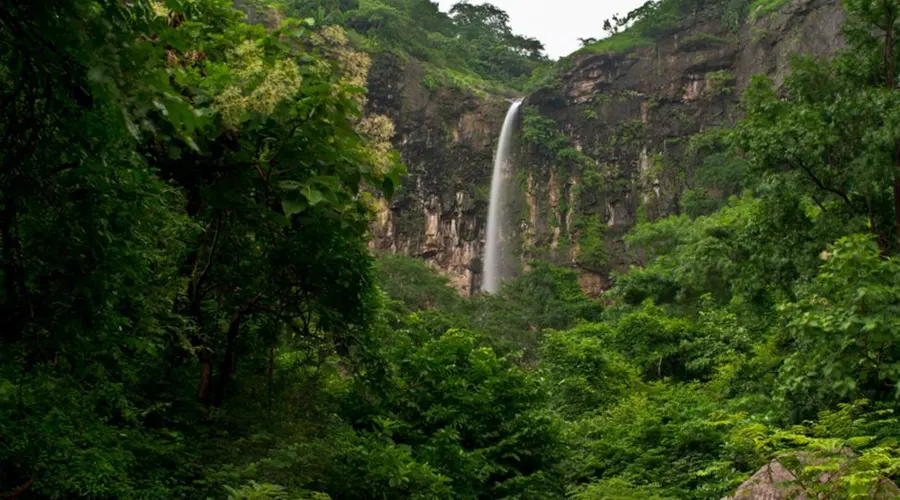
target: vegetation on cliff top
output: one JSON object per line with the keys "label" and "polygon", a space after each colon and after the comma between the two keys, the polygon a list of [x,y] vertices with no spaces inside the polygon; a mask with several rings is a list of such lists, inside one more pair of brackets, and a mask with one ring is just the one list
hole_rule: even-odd
{"label": "vegetation on cliff top", "polygon": [[543,46],[539,40],[515,34],[509,26],[509,17],[504,11],[488,3],[478,5],[460,1],[447,13],[441,12],[436,4],[428,0],[305,0],[280,4],[266,0],[256,0],[263,8],[278,9],[296,17],[312,17],[319,25],[338,24],[353,33],[360,46],[370,52],[390,51],[419,61],[425,65],[427,72],[426,84],[433,88],[448,86],[505,93],[523,88],[536,68],[548,63]]}
{"label": "vegetation on cliff top", "polygon": [[651,45],[667,37],[687,23],[689,19],[705,18],[716,19],[731,30],[737,32],[742,22],[748,18],[754,19],[773,12],[785,4],[785,0],[649,0],[640,7],[623,15],[616,15],[605,21],[603,27],[606,37],[598,40],[593,38],[582,40],[583,47],[574,54],[591,53],[614,53],[627,52],[640,47]]}

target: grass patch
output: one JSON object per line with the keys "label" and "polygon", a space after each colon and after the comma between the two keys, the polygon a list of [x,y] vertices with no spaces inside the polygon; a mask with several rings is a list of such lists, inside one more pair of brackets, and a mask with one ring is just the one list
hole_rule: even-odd
{"label": "grass patch", "polygon": [[706,80],[708,87],[707,92],[711,94],[723,96],[732,95],[736,78],[732,72],[727,70],[720,70],[712,72],[706,74]]}
{"label": "grass patch", "polygon": [[484,79],[477,74],[462,71],[447,67],[438,66],[425,62],[425,75],[423,81],[424,86],[432,91],[442,88],[451,88],[471,92],[476,95],[483,96],[489,94],[505,96],[512,96],[517,95],[516,91],[497,82]]}
{"label": "grass patch", "polygon": [[750,19],[754,21],[759,18],[772,13],[778,10],[786,4],[787,4],[789,0],[753,0],[749,7]]}
{"label": "grass patch", "polygon": [[681,43],[681,48],[684,50],[693,50],[729,44],[735,41],[733,38],[719,36],[710,33],[700,32],[685,38]]}
{"label": "grass patch", "polygon": [[595,54],[618,53],[628,52],[637,48],[653,45],[655,42],[652,38],[636,35],[629,31],[625,31],[611,36],[588,45],[578,50],[575,54]]}
{"label": "grass patch", "polygon": [[[581,48],[572,55],[591,53],[599,54],[628,52],[637,48],[652,45],[658,41],[669,37],[681,27],[689,26],[687,20],[697,18],[701,19],[715,17],[721,18],[724,24],[730,28],[732,32],[737,32],[744,17],[748,0],[714,0],[706,2],[690,2],[682,0],[659,0],[646,3],[642,6],[628,13],[627,17],[617,20],[617,29],[625,29],[608,37]],[[687,41],[705,46],[732,43],[732,39],[705,33],[699,33]],[[788,0],[749,0],[751,10],[756,9],[766,12],[777,9]]]}

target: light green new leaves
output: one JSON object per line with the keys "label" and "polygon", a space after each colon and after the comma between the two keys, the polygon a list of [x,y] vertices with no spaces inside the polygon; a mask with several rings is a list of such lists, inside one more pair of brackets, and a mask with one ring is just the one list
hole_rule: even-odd
{"label": "light green new leaves", "polygon": [[828,400],[856,395],[870,395],[896,385],[900,378],[900,263],[896,258],[883,258],[871,237],[851,236],[838,241],[823,257],[826,261],[816,279],[800,289],[798,302],[781,306],[796,350],[785,362],[783,372],[790,394],[816,396]]}

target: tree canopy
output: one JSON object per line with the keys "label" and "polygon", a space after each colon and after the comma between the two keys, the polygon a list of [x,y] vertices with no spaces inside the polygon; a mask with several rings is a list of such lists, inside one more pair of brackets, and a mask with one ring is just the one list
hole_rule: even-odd
{"label": "tree canopy", "polygon": [[350,30],[368,50],[375,53],[388,51],[414,58],[425,64],[427,71],[443,85],[464,85],[475,89],[508,92],[523,88],[534,71],[548,63],[542,43],[536,39],[515,34],[512,29],[506,12],[490,3],[477,4],[461,1],[452,6],[449,12],[442,12],[432,0],[366,0],[337,2],[320,0],[307,0],[300,2],[289,2],[284,10],[297,17],[311,17],[321,24],[336,24]]}

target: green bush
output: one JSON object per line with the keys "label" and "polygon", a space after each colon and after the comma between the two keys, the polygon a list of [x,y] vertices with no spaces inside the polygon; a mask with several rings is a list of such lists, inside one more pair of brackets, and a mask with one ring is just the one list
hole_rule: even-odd
{"label": "green bush", "polygon": [[576,263],[578,266],[593,270],[601,270],[606,266],[608,257],[607,243],[605,237],[608,227],[605,221],[598,215],[580,216],[576,219],[575,226],[579,251],[576,257]]}
{"label": "green bush", "polygon": [[637,371],[631,367],[612,350],[609,340],[611,333],[607,331],[609,327],[603,324],[585,323],[565,332],[548,332],[542,342],[540,361],[552,389],[552,400],[555,407],[567,417],[575,418],[583,414],[596,411],[615,402],[637,386]]}
{"label": "green bush", "polygon": [[376,273],[378,284],[389,297],[402,303],[406,312],[411,312],[434,309],[450,313],[460,311],[463,305],[463,299],[456,290],[450,288],[448,278],[440,274],[420,260],[400,254],[388,253],[381,253],[376,260]]}

